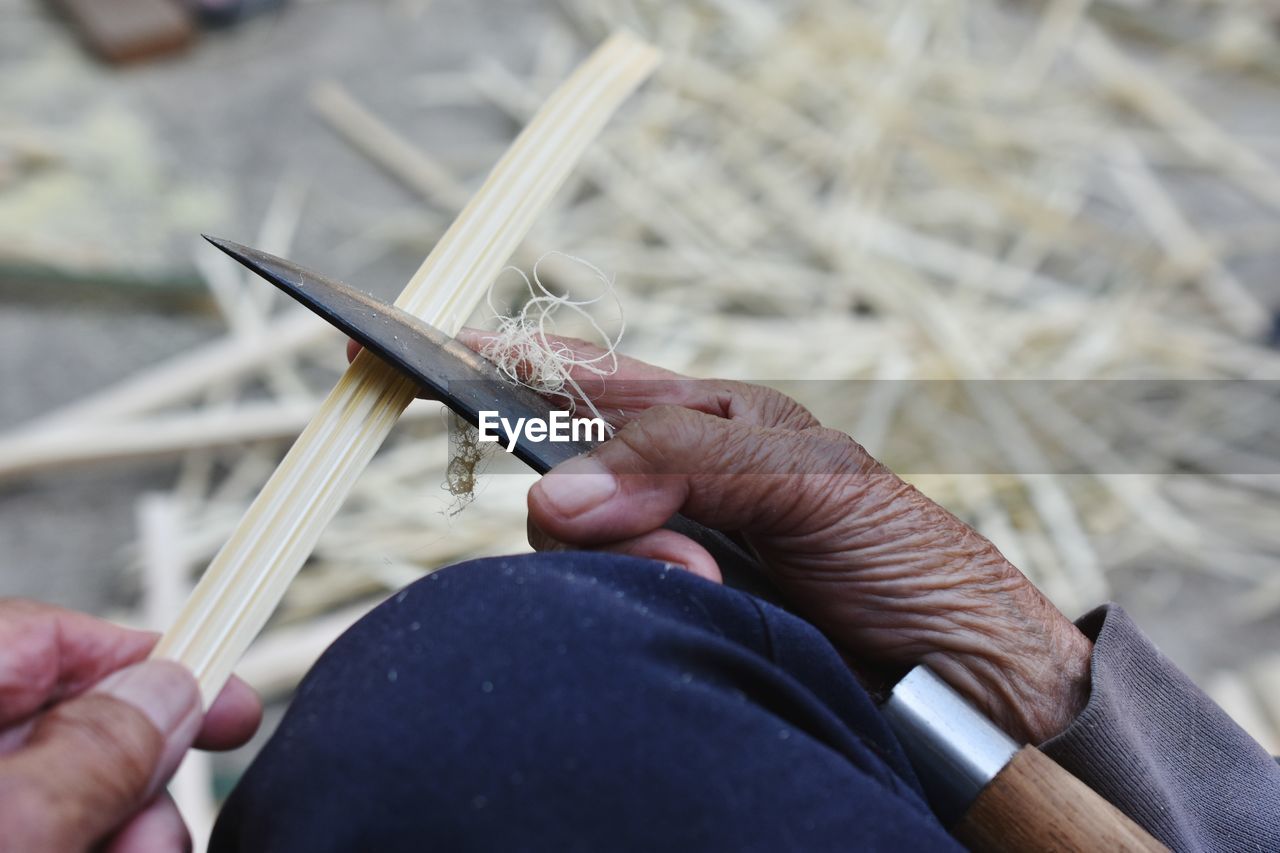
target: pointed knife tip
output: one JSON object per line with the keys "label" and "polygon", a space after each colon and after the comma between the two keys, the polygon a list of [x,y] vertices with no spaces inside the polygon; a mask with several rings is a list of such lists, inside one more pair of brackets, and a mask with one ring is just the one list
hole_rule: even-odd
{"label": "pointed knife tip", "polygon": [[216,248],[225,253],[234,256],[237,254],[234,249],[235,244],[223,239],[208,234],[202,233],[201,237]]}
{"label": "pointed knife tip", "polygon": [[239,260],[249,256],[253,251],[248,247],[230,240],[213,236],[208,234],[201,234],[202,238],[221,251]]}

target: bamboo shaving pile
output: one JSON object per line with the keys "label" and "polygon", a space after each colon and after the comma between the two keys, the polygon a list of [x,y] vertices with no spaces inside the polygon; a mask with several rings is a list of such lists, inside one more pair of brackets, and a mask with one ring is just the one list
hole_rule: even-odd
{"label": "bamboo shaving pile", "polygon": [[[407,82],[426,110],[461,103],[484,105],[522,123],[589,44],[620,23],[656,42],[666,54],[656,81],[604,136],[517,258],[523,270],[552,248],[585,259],[615,279],[628,318],[625,352],[686,373],[756,380],[825,380],[810,388],[786,386],[831,425],[845,430],[993,540],[1069,614],[1108,598],[1108,573],[1134,565],[1160,566],[1169,578],[1191,569],[1246,585],[1239,617],[1257,619],[1280,611],[1280,488],[1275,477],[1200,472],[1197,459],[1224,449],[1196,443],[1222,411],[1199,399],[1144,427],[1164,462],[1156,469],[1127,473],[1093,426],[1110,408],[1106,398],[1069,410],[1049,392],[1019,398],[997,381],[921,394],[908,380],[1280,379],[1280,355],[1269,341],[1278,294],[1240,272],[1280,249],[1280,138],[1234,133],[1205,111],[1206,81],[1275,86],[1276,29],[1261,5],[1184,2],[1145,5],[1145,18],[1113,3],[836,2],[564,0],[569,26],[542,36],[532,69],[492,60]],[[340,370],[340,340],[308,315],[271,306],[271,290],[207,258],[201,268],[229,323],[228,337],[0,440],[0,477],[102,458],[180,453],[175,544],[184,566],[204,566],[278,460],[281,440],[301,429],[327,382],[310,378],[313,367]],[[448,439],[438,405],[417,401],[390,446],[375,458],[288,596],[284,610],[244,667],[261,686],[286,691],[319,647],[379,596],[435,568],[472,556],[523,550],[525,474],[498,470],[480,480],[476,505],[452,519],[444,489]],[[411,224],[420,238],[457,212],[475,175],[452,173],[335,83],[314,92],[317,116],[423,200],[430,210]],[[1279,401],[1265,397],[1232,421],[1239,471],[1276,472]],[[256,245],[286,256],[302,203],[283,188]],[[1003,457],[976,473],[957,463],[979,444]],[[1158,17],[1196,25],[1172,42],[1161,29],[1133,30]],[[368,254],[393,251],[399,232],[362,235]],[[267,388],[269,400],[250,399],[247,387]]]}
{"label": "bamboo shaving pile", "polygon": [[[1207,449],[1189,441],[1171,451],[1160,469],[1128,474],[1090,427],[1108,403],[1066,410],[1052,396],[1014,400],[1001,385],[987,382],[962,403],[908,390],[907,380],[1276,378],[1280,357],[1267,340],[1277,296],[1243,282],[1233,270],[1254,255],[1280,247],[1280,169],[1218,125],[1168,80],[1179,74],[1255,68],[1276,44],[1269,20],[1248,6],[1201,10],[1232,43],[1152,61],[1116,39],[1082,1],[1010,7],[992,3],[724,3],[564,3],[586,39],[621,21],[662,45],[666,59],[644,103],[593,152],[574,200],[539,237],[618,276],[628,314],[628,352],[688,373],[755,380],[886,379],[857,400],[826,399],[820,389],[786,388],[901,470],[927,472],[911,479],[988,534],[1069,613],[1108,597],[1107,571],[1138,560],[1182,563],[1254,582],[1247,610],[1256,617],[1280,606],[1274,480],[1184,475]],[[573,40],[547,38],[530,75],[484,60],[465,79],[478,99],[521,121],[573,54]],[[1259,457],[1254,471],[1274,471],[1277,399],[1240,415],[1236,438]],[[1192,178],[1230,199],[1236,224],[1227,229],[1186,202]],[[976,433],[1006,455],[993,473],[960,474],[947,461],[970,450]],[[1210,431],[1206,414],[1186,405],[1167,427],[1188,436]],[[425,98],[458,92],[458,75],[417,80]],[[895,439],[911,434],[910,456],[895,452]]]}

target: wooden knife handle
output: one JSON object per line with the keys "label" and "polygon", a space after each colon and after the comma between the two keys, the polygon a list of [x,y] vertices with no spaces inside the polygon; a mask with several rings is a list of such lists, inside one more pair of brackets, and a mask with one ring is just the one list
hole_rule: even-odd
{"label": "wooden knife handle", "polygon": [[953,835],[973,850],[994,853],[1026,853],[1032,851],[1103,851],[1107,853],[1128,853],[1132,851],[1167,851],[1165,847],[1110,803],[1034,747],[1028,746],[1021,749],[981,792],[961,820],[952,827]]}

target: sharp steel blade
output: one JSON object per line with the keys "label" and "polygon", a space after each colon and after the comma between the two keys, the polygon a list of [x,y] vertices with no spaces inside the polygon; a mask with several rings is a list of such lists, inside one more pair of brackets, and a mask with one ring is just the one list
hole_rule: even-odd
{"label": "sharp steel blade", "polygon": [[[310,271],[284,259],[239,244],[205,236],[210,243],[279,288],[409,376],[423,384],[448,407],[476,426],[480,411],[497,411],[509,419],[535,417],[546,420],[553,407],[535,392],[502,380],[493,364],[420,319],[345,284]],[[720,566],[725,583],[777,603],[779,595],[765,577],[754,555],[725,533],[706,527],[677,513],[663,527],[688,537],[706,548]],[[517,442],[512,453],[540,474],[563,461],[588,451],[593,445],[585,442]]]}
{"label": "sharp steel blade", "polygon": [[[206,240],[423,385],[438,399],[473,425],[478,425],[480,411],[495,411],[514,423],[516,418],[547,419],[553,407],[550,402],[530,390],[502,380],[495,365],[417,317],[346,284],[308,270],[292,262],[252,248],[205,235]],[[589,450],[592,445],[584,442],[524,442],[517,442],[513,453],[540,474],[561,462]]]}

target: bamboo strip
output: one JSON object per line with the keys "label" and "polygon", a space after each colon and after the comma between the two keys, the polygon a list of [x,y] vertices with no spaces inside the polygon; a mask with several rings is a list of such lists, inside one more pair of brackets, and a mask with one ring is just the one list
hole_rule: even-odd
{"label": "bamboo strip", "polygon": [[1075,55],[1087,71],[1117,94],[1127,98],[1134,108],[1168,129],[1170,138],[1187,149],[1189,153],[1232,177],[1239,188],[1274,208],[1280,209],[1280,171],[1266,159],[1234,139],[1148,68],[1124,54],[1101,29],[1091,25],[1084,27],[1075,47]]}
{"label": "bamboo strip", "polygon": [[209,385],[259,370],[261,366],[325,339],[338,337],[334,329],[309,311],[298,309],[283,314],[263,330],[263,334],[250,340],[230,334],[132,376],[115,385],[24,424],[16,432],[23,434],[39,434],[56,429],[115,421],[149,412],[196,397]]}
{"label": "bamboo strip", "polygon": [[[136,511],[146,594],[145,607],[148,626],[160,630],[170,614],[188,593],[186,574],[188,566],[179,547],[183,521],[171,495],[157,493],[146,495],[140,500]],[[205,751],[192,750],[184,758],[167,787],[190,832],[193,853],[202,853],[207,847],[217,809],[213,794],[213,777],[210,756]]]}
{"label": "bamboo strip", "polygon": [[[207,702],[215,696],[246,647],[262,628],[339,505],[413,396],[413,383],[368,353],[361,352],[276,471],[208,570],[170,631],[162,639],[154,655],[175,659],[190,667],[199,680]],[[451,333],[457,331],[595,136],[623,100],[647,77],[656,64],[656,50],[622,32],[608,39],[551,97],[518,138],[403,291],[396,304]]]}
{"label": "bamboo strip", "polygon": [[[219,252],[220,259],[235,267],[235,281],[222,275],[231,268],[223,265],[212,266],[202,275],[215,299],[227,285],[237,297],[220,305],[231,331],[248,339],[259,337],[268,323],[276,289],[262,286],[263,282]],[[288,257],[301,215],[302,199],[297,182],[285,181],[279,184],[259,229],[255,244],[272,253]],[[183,455],[173,490],[176,499],[190,505],[205,495],[211,487],[215,474],[217,453],[203,447]],[[282,359],[268,364],[264,378],[275,395],[283,399],[307,399],[311,395],[294,359]],[[199,406],[216,407],[237,399],[242,389],[239,382],[232,380],[211,385]],[[212,257],[204,251],[213,248],[201,240],[202,250],[196,253],[197,264]]]}
{"label": "bamboo strip", "polygon": [[[315,87],[310,94],[311,107],[333,130],[372,163],[419,195],[424,200],[451,212],[461,211],[469,199],[466,188],[448,169],[370,111],[345,89],[336,83],[329,82]],[[552,247],[539,244],[534,237],[528,237],[517,249],[514,261],[517,266],[529,269],[544,255],[552,251]]]}
{"label": "bamboo strip", "polygon": [[[234,446],[249,442],[295,438],[309,422],[316,409],[315,399],[236,404],[176,414],[168,414],[116,423],[92,424],[46,432],[25,432],[0,440],[0,481],[97,462],[162,457],[193,450]],[[419,400],[407,410],[406,416],[416,420],[436,415],[440,404]]]}
{"label": "bamboo strip", "polygon": [[314,87],[308,97],[312,108],[329,126],[376,165],[425,199],[447,208],[462,209],[468,201],[467,189],[448,170],[383,122],[350,94],[345,88],[334,82],[325,82]]}
{"label": "bamboo strip", "polygon": [[1170,260],[1180,265],[1194,276],[1205,298],[1235,332],[1244,337],[1253,337],[1266,329],[1270,322],[1270,313],[1258,298],[1236,278],[1187,219],[1177,203],[1148,164],[1138,147],[1122,133],[1117,132],[1113,145],[1117,162],[1110,167],[1117,184],[1127,197],[1155,240],[1161,244]]}

